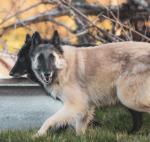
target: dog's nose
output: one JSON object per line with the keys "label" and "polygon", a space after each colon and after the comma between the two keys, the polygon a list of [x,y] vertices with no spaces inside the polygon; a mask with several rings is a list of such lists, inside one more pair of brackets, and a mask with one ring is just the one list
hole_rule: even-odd
{"label": "dog's nose", "polygon": [[15,72],[16,72],[15,67],[15,66],[10,70],[9,74],[10,76],[14,76]]}
{"label": "dog's nose", "polygon": [[13,72],[11,70],[9,73],[10,76],[13,76]]}
{"label": "dog's nose", "polygon": [[13,70],[12,69],[9,73],[10,76],[17,77],[19,76],[19,74]]}
{"label": "dog's nose", "polygon": [[20,77],[22,76],[18,73],[10,72],[9,75],[16,78]]}
{"label": "dog's nose", "polygon": [[47,81],[50,79],[50,73],[44,73],[44,75]]}

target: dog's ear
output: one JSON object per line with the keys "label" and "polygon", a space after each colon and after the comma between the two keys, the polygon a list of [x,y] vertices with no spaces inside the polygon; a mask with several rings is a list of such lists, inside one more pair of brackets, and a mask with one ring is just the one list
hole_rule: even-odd
{"label": "dog's ear", "polygon": [[53,45],[54,45],[56,49],[62,53],[63,53],[63,49],[61,47],[61,40],[59,34],[57,30],[55,30],[52,37],[52,41],[51,39]]}
{"label": "dog's ear", "polygon": [[40,35],[39,32],[37,32],[37,31],[33,33],[32,37],[31,41],[32,39],[31,44],[29,55],[30,56],[32,56],[34,50],[36,46],[37,46],[42,43],[42,40]]}
{"label": "dog's ear", "polygon": [[55,45],[60,45],[60,39],[58,31],[56,31],[58,30],[54,31],[52,39],[52,43]]}
{"label": "dog's ear", "polygon": [[31,39],[32,39],[30,35],[28,34],[26,34],[25,44],[26,43],[30,41],[31,43]]}
{"label": "dog's ear", "polygon": [[36,31],[33,35],[32,38],[32,47],[36,47],[38,45],[42,43],[42,40],[40,35],[39,32]]}

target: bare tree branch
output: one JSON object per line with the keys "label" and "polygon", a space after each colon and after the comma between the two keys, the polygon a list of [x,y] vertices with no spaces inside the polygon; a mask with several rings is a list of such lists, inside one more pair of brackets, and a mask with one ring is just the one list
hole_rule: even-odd
{"label": "bare tree branch", "polygon": [[2,21],[1,23],[0,21],[0,25],[1,25],[12,18],[21,14],[30,10],[31,9],[36,7],[40,5],[41,4],[43,3],[41,2],[39,2],[29,7],[22,10],[18,11],[15,13],[11,15],[3,20]]}
{"label": "bare tree branch", "polygon": [[53,19],[56,17],[64,15],[68,12],[63,10],[64,9],[58,8],[56,8],[52,10],[45,13],[40,14],[29,18],[25,20],[17,21],[17,22],[1,28],[0,36],[1,36],[8,31],[12,29],[18,28],[21,27],[25,27],[23,26],[27,25],[43,22],[52,22],[60,26],[63,26],[64,27],[71,32],[74,33],[74,31],[72,30],[64,24]]}
{"label": "bare tree branch", "polygon": [[134,3],[139,5],[143,7],[144,8],[148,8],[150,2],[149,2],[145,0],[132,0]]}
{"label": "bare tree branch", "polygon": [[0,26],[1,25],[12,18],[16,16],[21,15],[21,14],[30,10],[37,7],[38,6],[42,4],[56,4],[56,2],[51,0],[41,0],[41,1],[34,4],[24,9],[20,10],[13,14],[1,21],[3,22],[0,22]]}
{"label": "bare tree branch", "polygon": [[117,23],[123,27],[131,31],[132,32],[133,32],[145,39],[150,42],[150,38],[144,35],[137,31],[126,25],[125,25],[118,20],[120,19],[116,18],[116,17],[112,11],[110,10],[112,9],[110,9],[106,7],[105,7],[113,17],[114,19],[113,21],[113,19],[108,17],[104,15],[101,15],[107,19],[111,20],[113,22]]}
{"label": "bare tree branch", "polygon": [[65,7],[73,10],[76,14],[80,16],[85,20],[91,25],[95,27],[102,33],[103,33],[103,35],[107,37],[110,41],[124,41],[124,40],[110,33],[109,33],[103,29],[102,29],[96,25],[96,24],[89,20],[87,16],[72,5],[68,5],[68,3],[64,0],[60,0],[60,1]]}
{"label": "bare tree branch", "polygon": [[[90,41],[89,37],[95,37],[96,40],[99,40],[103,42],[122,41],[132,39],[132,33],[134,33],[147,40],[148,41],[150,41],[149,37],[146,36],[141,33],[145,33],[145,31],[141,32],[137,31],[124,23],[127,19],[132,21],[137,20],[149,19],[150,13],[149,7],[147,7],[147,3],[149,6],[149,3],[145,0],[132,0],[128,3],[121,7],[108,9],[108,7],[88,4],[86,3],[81,3],[73,1],[69,3],[67,1],[63,0],[57,1],[59,0],[40,0],[40,2],[38,2],[24,9],[20,10],[19,10],[13,14],[7,17],[0,23],[3,27],[1,27],[0,32],[0,36],[1,36],[8,31],[14,29],[21,27],[26,27],[30,25],[30,24],[34,24],[42,22],[52,22],[67,29],[68,31],[76,35],[77,36],[87,38],[86,42],[87,41]],[[105,30],[95,24],[96,23],[92,21],[86,16],[89,15],[94,15],[98,17],[99,21],[99,17],[103,17],[103,19],[108,19],[112,21],[112,23],[116,23],[123,28],[124,35],[126,35],[126,37],[120,37]],[[29,19],[21,19],[20,20],[19,15],[24,13],[40,5],[41,4],[56,4],[57,7],[48,11],[44,11],[46,12],[27,18]],[[72,13],[78,27],[76,31],[72,29],[63,23],[60,22],[54,19],[57,17],[66,15],[70,16]],[[15,17],[16,17],[18,21],[14,23],[10,24],[6,26],[3,26],[4,23],[7,24],[7,21]],[[97,35],[92,35],[89,31],[89,27],[93,27],[97,29]],[[126,29],[130,30],[127,34]],[[146,34],[148,30],[149,29],[146,29]],[[102,15],[104,16],[97,16],[98,15]],[[139,6],[136,8],[137,4]]]}

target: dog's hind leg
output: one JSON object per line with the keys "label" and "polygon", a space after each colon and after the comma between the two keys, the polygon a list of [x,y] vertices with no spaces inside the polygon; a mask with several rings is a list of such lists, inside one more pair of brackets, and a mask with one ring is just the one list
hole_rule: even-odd
{"label": "dog's hind leg", "polygon": [[122,74],[117,81],[116,85],[117,89],[117,96],[121,103],[125,105],[127,107],[133,110],[140,112],[146,112],[150,113],[150,79],[150,71],[148,72],[147,70],[147,72],[136,74]]}
{"label": "dog's hind leg", "polygon": [[140,112],[146,112],[150,113],[150,77],[150,73],[148,70],[147,72],[135,74],[129,74],[131,73],[126,74],[122,74],[118,79],[116,83],[117,92],[117,96],[121,103],[123,104],[127,107],[135,111],[138,111],[139,113],[136,113],[132,111],[132,114],[134,123],[133,128],[131,132],[134,132],[140,129],[142,121],[142,114],[140,114]]}
{"label": "dog's hind leg", "polygon": [[134,133],[138,131],[139,131],[140,127],[141,129],[142,123],[143,113],[142,112],[138,112],[131,109],[128,109],[130,112],[132,116],[133,125],[131,130],[127,132],[130,133]]}

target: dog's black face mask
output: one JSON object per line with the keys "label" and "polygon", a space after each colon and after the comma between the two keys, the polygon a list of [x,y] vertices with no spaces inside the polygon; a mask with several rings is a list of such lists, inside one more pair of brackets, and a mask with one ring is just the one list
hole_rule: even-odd
{"label": "dog's black face mask", "polygon": [[54,34],[51,43],[47,44],[42,44],[41,40],[38,36],[34,35],[32,41],[30,56],[31,61],[32,69],[37,78],[43,85],[47,85],[52,83],[55,79],[57,75],[57,73],[60,68],[60,64],[62,64],[62,60],[61,56],[63,55],[63,51],[61,47],[60,48],[60,43],[59,36],[57,32],[54,32]]}
{"label": "dog's black face mask", "polygon": [[20,77],[28,73],[30,69],[30,65],[29,54],[29,50],[31,45],[32,37],[31,39],[30,34],[29,36],[27,33],[25,42],[24,44],[20,50],[17,56],[18,57],[16,62],[14,66],[11,70],[9,74],[14,77]]}
{"label": "dog's black face mask", "polygon": [[[46,54],[46,52],[41,52],[37,58],[38,64],[37,68],[36,70],[41,79],[43,80],[45,84],[49,84],[52,83],[53,79],[54,81],[54,77],[56,74],[57,70],[55,64],[55,58],[53,54],[51,52],[49,55],[48,50]],[[44,44],[43,46],[45,46]],[[41,48],[43,48],[42,46]]]}

